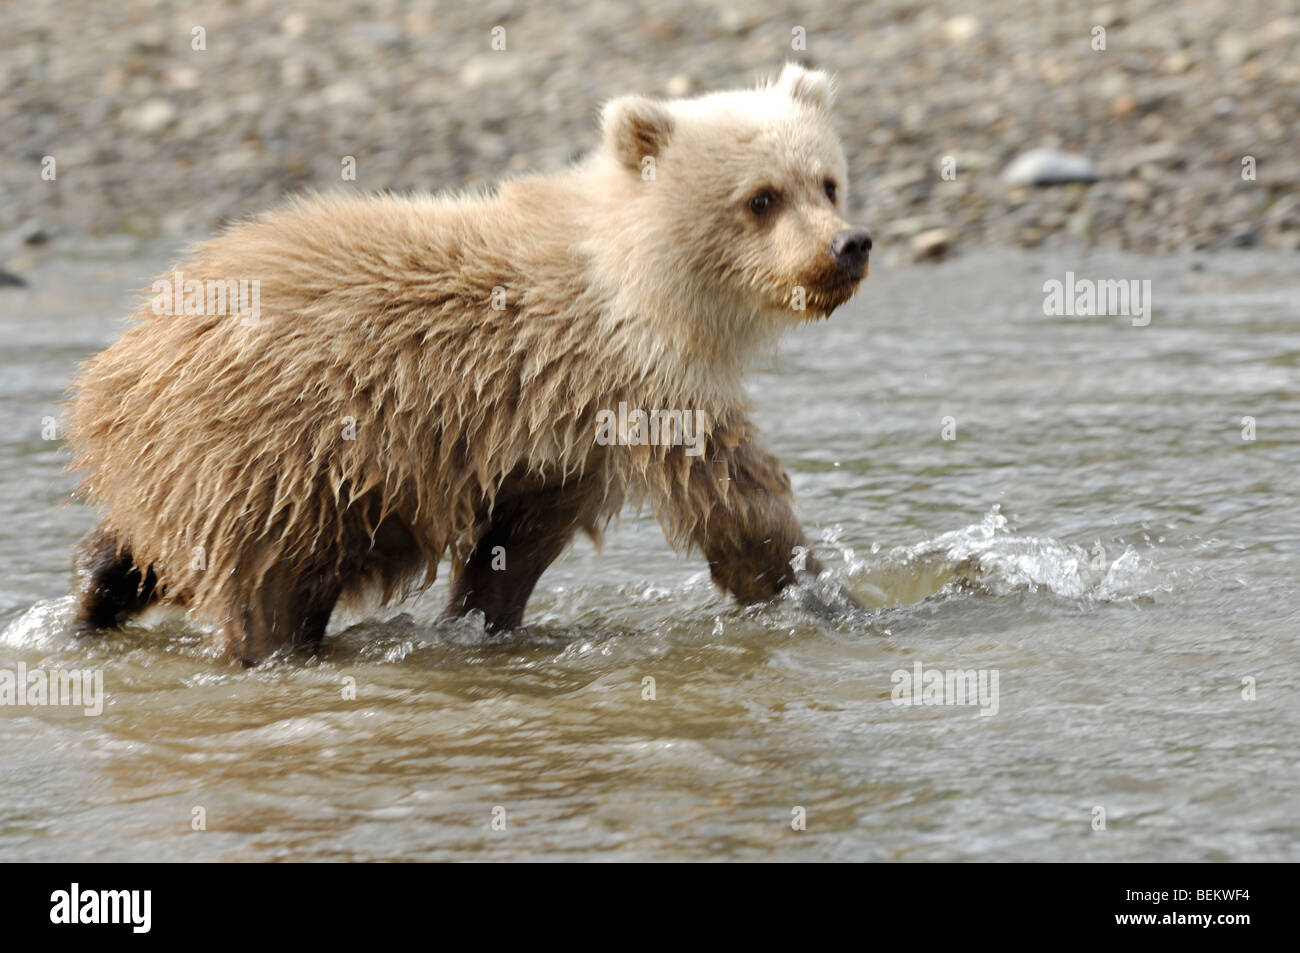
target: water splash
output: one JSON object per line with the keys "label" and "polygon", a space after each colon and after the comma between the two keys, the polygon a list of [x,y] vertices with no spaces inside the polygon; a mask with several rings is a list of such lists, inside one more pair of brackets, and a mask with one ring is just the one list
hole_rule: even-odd
{"label": "water splash", "polygon": [[10,648],[48,650],[56,648],[68,640],[67,634],[72,624],[76,612],[75,599],[71,594],[60,598],[39,601],[5,627],[0,636],[0,645]]}
{"label": "water splash", "polygon": [[854,591],[875,607],[910,605],[938,592],[966,588],[996,597],[1045,592],[1073,602],[1106,603],[1152,597],[1171,588],[1153,564],[1129,545],[1114,559],[1099,542],[1092,549],[1047,538],[1017,534],[995,504],[979,523],[945,533],[910,546],[895,547],[881,556],[858,558],[849,550],[845,552]]}

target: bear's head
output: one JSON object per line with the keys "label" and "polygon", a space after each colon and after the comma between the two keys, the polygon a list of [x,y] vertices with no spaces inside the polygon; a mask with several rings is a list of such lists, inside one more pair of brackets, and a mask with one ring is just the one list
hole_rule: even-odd
{"label": "bear's head", "polygon": [[674,284],[695,303],[705,296],[728,300],[734,313],[778,324],[827,315],[850,298],[866,273],[871,242],[867,232],[846,222],[847,177],[844,153],[831,125],[832,84],[829,75],[788,63],[776,81],[754,90],[719,92],[695,98],[661,101],[632,95],[611,101],[603,110],[603,153],[617,178],[623,226],[618,245],[632,271],[639,255],[657,263],[678,276]]}

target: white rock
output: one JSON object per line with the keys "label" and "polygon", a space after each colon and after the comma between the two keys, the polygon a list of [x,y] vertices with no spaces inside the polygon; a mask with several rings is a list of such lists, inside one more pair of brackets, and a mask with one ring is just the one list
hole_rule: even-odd
{"label": "white rock", "polygon": [[323,89],[321,94],[323,102],[329,107],[363,106],[368,104],[371,98],[366,89],[359,81],[345,79],[331,84]]}
{"label": "white rock", "polygon": [[979,34],[981,26],[980,21],[974,17],[967,15],[962,15],[950,19],[945,22],[943,27],[945,35],[954,45],[963,46]]}
{"label": "white rock", "polygon": [[157,132],[168,126],[175,120],[177,113],[176,107],[167,100],[155,98],[147,100],[131,111],[128,117],[128,124],[137,130],[146,134]]}
{"label": "white rock", "polygon": [[692,86],[690,77],[685,74],[676,74],[668,80],[665,86],[665,92],[668,97],[673,98],[681,98],[687,96],[691,90]]}
{"label": "white rock", "polygon": [[522,56],[519,52],[494,51],[471,56],[462,69],[460,75],[461,84],[469,89],[498,84],[507,84],[517,79],[523,72],[525,64]]}
{"label": "white rock", "polygon": [[180,66],[168,70],[166,74],[168,83],[174,88],[180,90],[190,90],[195,89],[199,86],[200,78],[198,71],[192,67]]}
{"label": "white rock", "polygon": [[306,15],[300,12],[295,12],[287,15],[281,22],[281,29],[285,35],[296,38],[303,35],[307,30],[310,25],[310,20]]}
{"label": "white rock", "polygon": [[1021,154],[1004,170],[1003,177],[1006,182],[1015,185],[1052,185],[1079,182],[1094,182],[1099,177],[1092,163],[1083,155],[1051,149],[1034,149]]}

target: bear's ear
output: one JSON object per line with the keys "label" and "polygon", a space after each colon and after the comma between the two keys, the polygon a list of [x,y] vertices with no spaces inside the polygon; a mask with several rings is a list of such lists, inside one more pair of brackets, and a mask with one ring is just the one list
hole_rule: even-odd
{"label": "bear's ear", "polygon": [[658,157],[668,142],[673,130],[673,119],[667,108],[661,103],[639,96],[632,95],[615,99],[605,106],[602,116],[603,135],[606,149],[628,168],[639,170],[645,156]]}
{"label": "bear's ear", "polygon": [[808,70],[794,63],[787,63],[775,84],[775,88],[783,92],[795,100],[820,110],[828,110],[832,104],[834,96],[833,83],[829,74],[820,70]]}

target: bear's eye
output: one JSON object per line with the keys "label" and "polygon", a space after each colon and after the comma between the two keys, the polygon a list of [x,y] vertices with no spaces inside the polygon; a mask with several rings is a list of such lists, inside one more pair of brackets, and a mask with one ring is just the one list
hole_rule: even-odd
{"label": "bear's eye", "polygon": [[776,197],[772,190],[765,188],[752,197],[749,203],[749,207],[752,213],[758,216],[763,216],[775,205]]}
{"label": "bear's eye", "polygon": [[830,201],[834,204],[837,202],[837,185],[834,180],[827,178],[824,183],[824,191]]}

